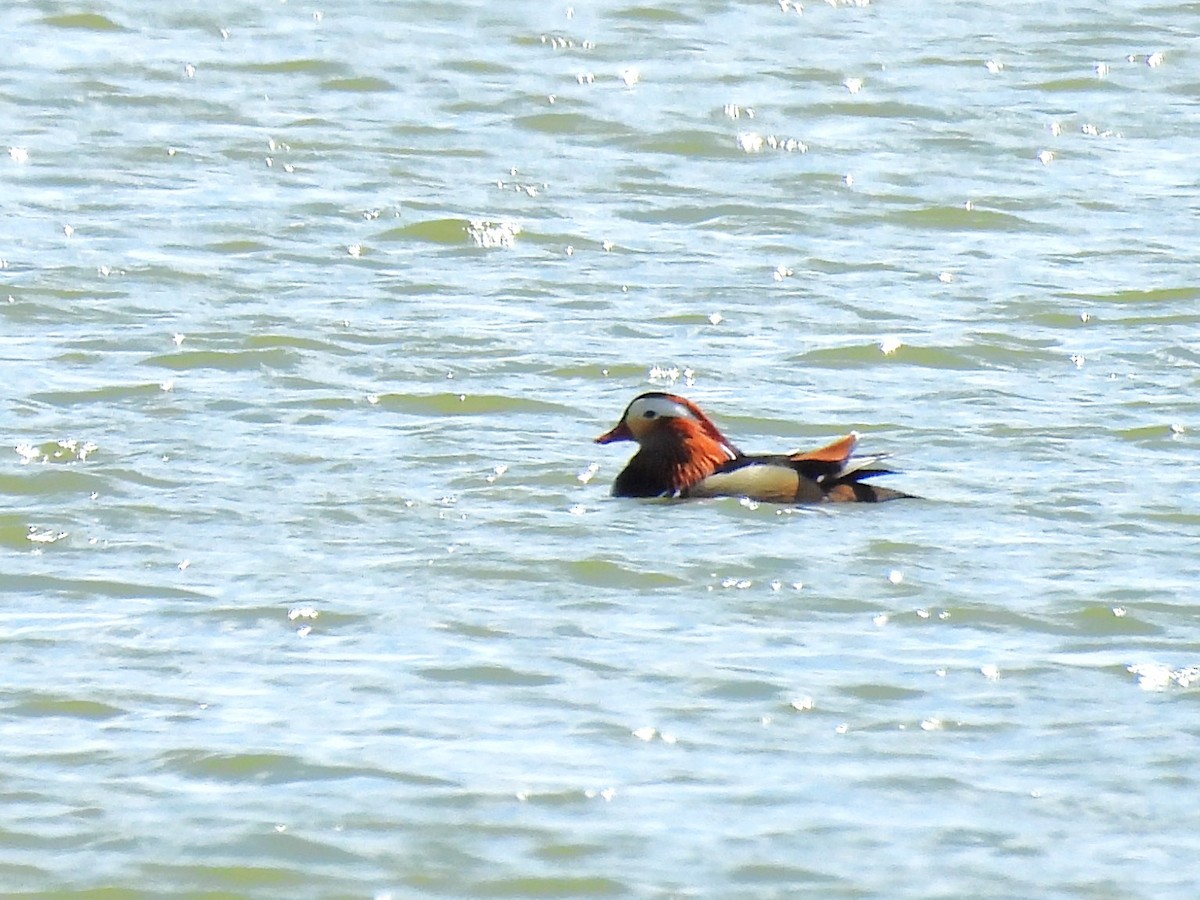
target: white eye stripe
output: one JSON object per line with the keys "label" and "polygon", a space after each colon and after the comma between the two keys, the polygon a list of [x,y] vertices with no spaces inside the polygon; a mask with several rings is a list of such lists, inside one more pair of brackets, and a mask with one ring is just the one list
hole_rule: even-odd
{"label": "white eye stripe", "polygon": [[633,419],[653,419],[659,417],[694,418],[690,410],[682,404],[664,397],[642,397],[634,401],[630,407],[626,418]]}

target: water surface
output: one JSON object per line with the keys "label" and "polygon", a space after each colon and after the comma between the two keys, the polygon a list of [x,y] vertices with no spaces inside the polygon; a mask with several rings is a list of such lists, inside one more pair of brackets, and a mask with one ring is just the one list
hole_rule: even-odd
{"label": "water surface", "polygon": [[[1200,670],[1200,508],[1192,478],[1200,423],[1196,171],[1199,9],[1195,5],[702,2],[692,5],[377,2],[162,5],[39,2],[0,11],[8,52],[0,177],[0,352],[8,392],[0,416],[11,450],[1,463],[0,882],[8,892],[225,893],[238,896],[1192,897],[1197,880],[1195,681]],[[890,482],[926,499],[867,509],[782,509],[727,500],[680,504],[609,499],[626,447],[592,445],[636,393],[653,387],[685,392],[747,450],[816,446],[853,428],[905,470]]]}

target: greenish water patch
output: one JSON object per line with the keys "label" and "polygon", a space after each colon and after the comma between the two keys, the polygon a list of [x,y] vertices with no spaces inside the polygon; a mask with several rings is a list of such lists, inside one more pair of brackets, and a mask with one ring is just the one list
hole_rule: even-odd
{"label": "greenish water patch", "polygon": [[493,897],[501,898],[512,897],[532,898],[593,897],[616,897],[629,895],[630,886],[611,877],[582,875],[578,876],[557,876],[536,877],[530,876],[479,882],[469,891],[473,896],[482,898]]}
{"label": "greenish water patch", "polygon": [[582,113],[563,112],[559,113],[542,113],[517,117],[514,123],[517,127],[537,133],[555,135],[565,135],[614,136],[628,133],[628,129],[618,123],[608,121]]}
{"label": "greenish water patch", "polygon": [[444,70],[475,76],[509,76],[513,75],[513,69],[509,66],[481,59],[460,59],[446,62],[443,66]]}
{"label": "greenish water patch", "polygon": [[129,897],[145,898],[147,889],[154,890],[159,884],[164,894],[178,894],[180,885],[185,885],[196,892],[194,896],[213,897],[232,900],[249,896],[246,892],[258,889],[286,889],[289,896],[301,896],[309,894],[321,879],[311,873],[301,874],[289,862],[278,866],[256,865],[223,865],[201,864],[176,865],[154,864],[144,866],[145,880],[143,887]]}
{"label": "greenish water patch", "polygon": [[415,414],[447,416],[496,414],[521,412],[551,414],[569,412],[567,408],[560,405],[530,398],[488,394],[466,394],[436,393],[427,395],[411,394],[384,394],[378,396],[378,404],[381,408]]}
{"label": "greenish water patch", "polygon": [[[598,843],[559,843],[555,842],[539,848],[535,853],[537,857],[551,861],[570,861],[605,855],[608,850]],[[579,791],[572,791],[570,803],[578,803]],[[536,802],[542,800],[542,794],[529,797],[530,802]]]}
{"label": "greenish water patch", "polygon": [[888,219],[895,223],[923,229],[966,231],[983,231],[1031,233],[1047,230],[1024,218],[1007,213],[976,208],[968,209],[964,206],[935,206],[916,209],[902,210],[888,214]]}
{"label": "greenish water patch", "polygon": [[59,716],[86,719],[104,720],[124,715],[128,711],[102,702],[50,696],[42,696],[17,703],[5,708],[5,712],[11,715],[34,717]]}
{"label": "greenish water patch", "polygon": [[293,368],[301,361],[298,355],[284,348],[223,351],[219,350],[207,350],[185,351],[153,356],[143,360],[142,364],[180,371],[207,369],[216,369],[228,371],[251,371],[265,368],[285,370]]}
{"label": "greenish water patch", "polygon": [[375,236],[377,242],[388,242],[412,240],[418,240],[447,245],[467,244],[471,242],[468,234],[469,224],[466,220],[453,218],[422,221],[401,227],[389,229]]}
{"label": "greenish water patch", "polygon": [[38,592],[84,598],[96,596],[121,599],[162,598],[204,600],[211,599],[202,592],[164,586],[99,579],[73,579],[44,575],[0,575],[0,592],[8,593],[21,592]]}
{"label": "greenish water patch", "polygon": [[1138,617],[1136,611],[1125,607],[1108,605],[1090,605],[1071,617],[1080,632],[1089,635],[1117,635],[1140,636],[1163,634],[1163,629]]}
{"label": "greenish water patch", "polygon": [[1124,92],[1128,89],[1108,79],[1100,79],[1093,77],[1072,77],[1047,80],[1031,86],[1032,89],[1050,94],[1073,92],[1092,94],[1119,92]]}
{"label": "greenish water patch", "polygon": [[308,74],[332,76],[340,75],[348,70],[345,64],[324,59],[308,58],[296,58],[268,63],[260,63],[245,65],[239,68],[243,71],[254,73],[292,75],[290,74]]}
{"label": "greenish water patch", "polygon": [[369,76],[362,76],[350,78],[334,78],[323,82],[322,87],[327,90],[344,92],[365,93],[394,91],[395,87],[389,82],[380,78]]}
{"label": "greenish water patch", "polygon": [[605,367],[603,363],[595,362],[594,363],[561,365],[553,368],[547,374],[557,378],[570,379],[592,379],[606,375],[621,379],[628,378],[643,373],[644,369],[638,366],[630,365],[621,365],[609,367]]}
{"label": "greenish water patch", "polygon": [[107,404],[132,399],[144,399],[150,397],[160,396],[164,393],[159,384],[131,384],[127,385],[113,385],[87,390],[39,392],[31,395],[37,401],[59,406],[67,406],[97,404]]}
{"label": "greenish water patch", "polygon": [[1148,289],[1126,289],[1112,292],[1091,294],[1069,293],[1063,296],[1097,303],[1132,304],[1173,304],[1200,299],[1200,287],[1192,286],[1180,286]]}
{"label": "greenish water patch", "polygon": [[204,246],[205,250],[222,255],[235,256],[246,256],[264,252],[271,249],[270,245],[260,240],[252,239],[237,239],[211,243]]}
{"label": "greenish water patch", "polygon": [[752,885],[806,885],[814,887],[827,887],[837,883],[837,879],[820,872],[794,866],[770,864],[751,864],[737,867],[731,872],[732,879],[736,882]]}
{"label": "greenish water patch", "polygon": [[[42,497],[58,495],[76,496],[102,490],[107,482],[103,476],[73,468],[36,466],[23,469],[19,474],[0,474],[0,495]],[[3,527],[0,527],[0,542],[3,542]]]}
{"label": "greenish water patch", "polygon": [[[564,567],[573,583],[590,585],[600,587],[615,587],[663,588],[687,583],[686,579],[672,574],[644,570],[634,570],[607,559],[585,558],[565,561]],[[658,504],[666,506],[671,504]]]}
{"label": "greenish water patch", "polygon": [[94,13],[76,13],[47,16],[41,20],[43,24],[58,28],[102,32],[112,32],[127,31],[125,28],[103,15]]}
{"label": "greenish water patch", "polygon": [[839,689],[839,693],[848,696],[867,701],[892,702],[918,698],[925,696],[925,691],[907,688],[893,684],[871,683],[845,685]]}
{"label": "greenish water patch", "polygon": [[741,154],[734,141],[728,134],[693,129],[676,132],[656,133],[640,137],[635,142],[638,150],[653,153],[660,153],[692,159],[709,158],[735,157]]}
{"label": "greenish water patch", "polygon": [[[28,519],[23,515],[15,513],[0,513],[0,545],[13,550],[29,550],[31,546],[29,539],[30,532]],[[4,591],[6,583],[11,576],[0,575],[0,591]],[[7,491],[5,493],[16,493]]]}
{"label": "greenish water patch", "polygon": [[[249,349],[256,350],[286,348],[307,350],[316,353],[328,353],[336,355],[353,355],[354,351],[340,346],[329,341],[303,336],[283,334],[258,334],[248,336],[245,343]],[[319,383],[310,383],[311,387],[316,387]]]}
{"label": "greenish water patch", "polygon": [[879,344],[814,349],[800,355],[796,361],[802,365],[835,368],[860,368],[866,365],[874,367],[895,365],[954,370],[971,370],[979,368],[979,362],[968,357],[958,351],[944,348],[915,346],[904,344],[886,354]]}
{"label": "greenish water patch", "polygon": [[1173,430],[1170,424],[1164,423],[1119,430],[1114,432],[1115,436],[1125,441],[1141,444],[1166,444],[1177,439],[1179,435]]}
{"label": "greenish water patch", "polygon": [[162,763],[163,768],[182,772],[194,777],[234,783],[251,782],[274,784],[335,780],[359,777],[363,773],[345,767],[310,764],[293,755],[273,753],[213,753],[196,750],[179,750],[167,754]]}
{"label": "greenish water patch", "polygon": [[780,685],[765,680],[747,679],[735,679],[731,678],[713,682],[704,690],[703,695],[713,699],[767,701],[777,698],[781,693],[783,689]]}
{"label": "greenish water patch", "polygon": [[607,12],[607,16],[620,21],[643,22],[666,26],[679,25],[692,25],[699,24],[700,20],[683,12],[675,7],[632,6]]}

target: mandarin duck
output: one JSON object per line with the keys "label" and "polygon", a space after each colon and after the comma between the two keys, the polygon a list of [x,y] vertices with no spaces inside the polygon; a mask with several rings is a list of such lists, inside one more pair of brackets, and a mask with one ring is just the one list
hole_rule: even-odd
{"label": "mandarin duck", "polygon": [[877,502],[913,496],[896,490],[867,484],[863,480],[893,472],[875,466],[885,455],[851,456],[859,437],[855,431],[817,450],[776,455],[747,455],[730,442],[696,404],[678,395],[655,391],[641,394],[630,403],[617,425],[594,441],[601,444],[630,440],[639,443],[639,449],[618,476],[612,488],[612,496],[644,498],[653,497],[696,498],[733,496],[774,503]]}

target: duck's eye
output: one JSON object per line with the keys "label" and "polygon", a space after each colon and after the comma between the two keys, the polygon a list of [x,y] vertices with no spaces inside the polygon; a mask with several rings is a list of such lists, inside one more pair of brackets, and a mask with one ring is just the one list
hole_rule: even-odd
{"label": "duck's eye", "polygon": [[646,410],[643,414],[644,419],[654,419],[658,414],[653,410]]}

